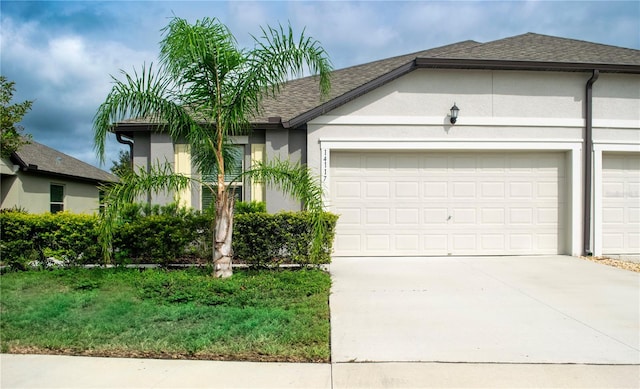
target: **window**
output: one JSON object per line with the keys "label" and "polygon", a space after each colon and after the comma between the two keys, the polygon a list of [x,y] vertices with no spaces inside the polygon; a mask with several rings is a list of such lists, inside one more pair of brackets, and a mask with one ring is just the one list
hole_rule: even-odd
{"label": "window", "polygon": [[60,212],[64,210],[64,186],[59,184],[50,184],[50,212],[55,213]]}
{"label": "window", "polygon": [[101,215],[104,211],[105,205],[105,191],[103,190],[99,190],[99,212]]}
{"label": "window", "polygon": [[[237,180],[238,175],[242,173],[244,169],[244,146],[240,145],[238,146],[233,146],[230,151],[230,154],[232,161],[225,166],[225,183],[230,184],[235,197],[239,201],[243,200],[243,180]],[[215,195],[207,186],[203,185],[201,188],[201,204],[203,210],[211,206],[214,202]],[[203,174],[203,180],[212,186],[215,191],[215,186],[217,183],[217,172],[215,170],[209,174]]]}

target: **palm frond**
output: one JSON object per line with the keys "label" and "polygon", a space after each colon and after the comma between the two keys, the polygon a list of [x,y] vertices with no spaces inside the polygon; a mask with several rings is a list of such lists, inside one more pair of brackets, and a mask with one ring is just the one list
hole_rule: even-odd
{"label": "palm frond", "polygon": [[[292,27],[285,28],[280,24],[278,29],[270,27],[263,28],[261,38],[254,37],[255,47],[247,53],[247,62],[241,79],[235,89],[232,106],[238,107],[238,112],[255,115],[260,113],[262,99],[266,96],[272,96],[278,93],[282,85],[291,78],[304,75],[304,70],[309,70],[311,74],[318,77],[321,96],[326,97],[330,89],[330,75],[332,66],[327,54],[318,41],[310,37],[305,36],[304,31],[296,40]],[[233,119],[238,118],[235,114]]]}
{"label": "palm frond", "polygon": [[240,176],[249,177],[261,182],[268,186],[279,188],[284,193],[302,202],[304,209],[311,213],[313,240],[311,243],[311,256],[318,257],[321,255],[324,243],[324,238],[327,230],[323,216],[322,189],[318,179],[312,173],[308,167],[300,164],[293,164],[287,161],[277,159],[267,162],[254,164],[251,169],[245,172]]}
{"label": "palm frond", "polygon": [[135,69],[133,75],[121,70],[124,81],[112,77],[114,84],[106,99],[99,107],[94,117],[94,147],[101,161],[104,162],[105,152],[104,148],[107,135],[115,123],[131,118],[142,118],[161,127],[169,127],[170,132],[177,134],[185,132],[194,122],[175,94],[173,81],[164,75],[161,69],[156,73],[151,64],[148,68],[144,66],[139,74]]}

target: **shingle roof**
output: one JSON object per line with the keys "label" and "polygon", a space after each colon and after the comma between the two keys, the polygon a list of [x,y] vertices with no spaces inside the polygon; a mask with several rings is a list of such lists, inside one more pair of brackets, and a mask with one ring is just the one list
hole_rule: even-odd
{"label": "shingle roof", "polygon": [[[286,84],[276,99],[265,99],[263,113],[255,122],[267,123],[269,117],[280,117],[285,126],[295,126],[307,121],[314,115],[303,115],[313,109],[317,110],[324,104],[330,109],[349,100],[342,97],[360,87],[366,93],[366,84],[379,80],[389,75],[406,65],[409,72],[412,61],[422,59],[452,59],[461,62],[465,60],[477,60],[501,62],[508,61],[516,61],[544,63],[630,65],[640,68],[640,50],[631,49],[532,33],[528,33],[486,43],[466,41],[433,49],[381,60],[332,72],[332,89],[329,97],[324,103],[320,98],[317,82],[313,76],[291,81]],[[334,105],[325,104],[333,99]],[[398,71],[398,76],[407,72]]]}
{"label": "shingle roof", "polygon": [[[312,76],[289,81],[281,89],[277,97],[264,99],[262,113],[251,121],[257,124],[274,123],[270,118],[278,118],[284,127],[295,127],[301,124],[408,72],[419,66],[462,67],[472,67],[479,66],[499,68],[509,61],[515,61],[521,64],[536,64],[536,70],[546,70],[539,65],[549,65],[548,69],[560,68],[566,71],[575,70],[585,71],[591,65],[600,65],[612,71],[628,71],[640,74],[640,50],[631,49],[532,33],[526,33],[521,35],[484,43],[465,41],[432,49],[380,60],[333,71],[331,75],[331,90],[328,97],[321,99],[317,79]],[[125,121],[129,124],[150,123],[142,118]]]}
{"label": "shingle roof", "polygon": [[430,55],[433,57],[441,57],[465,59],[474,59],[528,61],[567,63],[600,64],[633,65],[640,65],[640,50],[636,50],[578,40],[531,33],[520,35],[498,40],[459,50],[451,50],[443,54]]}
{"label": "shingle roof", "polygon": [[[331,89],[326,101],[337,98],[382,76],[412,61],[417,57],[432,56],[475,46],[480,43],[472,41],[465,41],[458,43],[427,50],[376,61],[333,71],[331,75]],[[318,106],[322,102],[316,77],[306,77],[287,82],[282,88],[277,98],[269,98],[264,101],[263,114],[254,121],[267,123],[269,117],[281,117],[283,121],[287,121]]]}
{"label": "shingle roof", "polygon": [[49,147],[31,140],[29,144],[22,145],[19,150],[12,155],[12,160],[19,165],[24,170],[57,175],[84,180],[103,182],[114,182],[118,180],[116,176]]}

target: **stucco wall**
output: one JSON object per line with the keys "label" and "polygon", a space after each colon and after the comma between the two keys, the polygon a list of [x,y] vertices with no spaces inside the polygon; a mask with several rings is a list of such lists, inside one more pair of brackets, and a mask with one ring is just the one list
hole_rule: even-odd
{"label": "stucco wall", "polygon": [[[277,159],[288,160],[295,164],[303,161],[303,150],[306,145],[304,135],[300,135],[300,131],[290,130],[271,130],[265,132],[266,156],[267,161]],[[271,187],[267,187],[265,192],[267,208],[268,212],[276,212],[286,210],[297,210],[301,209],[300,202],[295,200],[288,196],[286,196],[277,188]]]}
{"label": "stucco wall", "polygon": [[[418,69],[344,105],[308,123],[308,164],[325,181],[332,148],[353,149],[478,150],[505,149],[511,150],[546,149],[566,151],[569,174],[569,240],[570,254],[581,254],[582,204],[584,196],[584,178],[585,88],[591,73],[512,71],[491,71]],[[640,77],[635,75],[601,74],[593,89],[594,143],[615,143],[617,148],[640,150]],[[449,110],[454,103],[460,108],[458,122],[452,126],[449,121]]]}
{"label": "stucco wall", "polygon": [[[311,121],[308,126],[308,164],[319,173],[320,161],[320,140],[369,140],[466,141],[512,141],[537,140],[582,142],[584,131],[584,92],[586,82],[591,76],[587,73],[445,70],[418,69],[324,115]],[[454,103],[460,108],[459,118],[455,126],[449,123],[449,110]]]}
{"label": "stucco wall", "polygon": [[13,180],[5,180],[3,177],[2,188],[2,208],[7,208],[18,207],[26,210],[31,213],[45,213],[50,211],[50,184],[58,184],[64,186],[64,210],[68,212],[90,214],[97,213],[99,208],[99,190],[95,184],[91,183],[80,182],[54,177],[49,177],[37,175],[32,175],[21,172]]}

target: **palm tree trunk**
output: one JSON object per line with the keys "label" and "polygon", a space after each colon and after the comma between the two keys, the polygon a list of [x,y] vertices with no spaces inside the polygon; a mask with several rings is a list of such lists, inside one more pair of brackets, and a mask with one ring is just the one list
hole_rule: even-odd
{"label": "palm tree trunk", "polygon": [[232,276],[232,236],[233,228],[234,206],[235,197],[227,191],[223,191],[216,199],[216,216],[214,238],[215,236],[214,247],[214,277],[221,278],[226,278]]}

